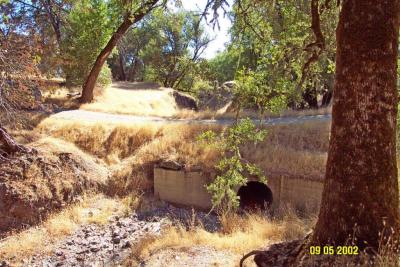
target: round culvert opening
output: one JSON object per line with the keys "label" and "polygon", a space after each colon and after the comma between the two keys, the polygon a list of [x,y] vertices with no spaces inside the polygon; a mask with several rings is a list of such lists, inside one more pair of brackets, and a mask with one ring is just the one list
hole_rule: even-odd
{"label": "round culvert opening", "polygon": [[240,208],[247,210],[264,210],[269,208],[273,201],[273,196],[272,192],[269,187],[265,184],[260,182],[254,181],[250,181],[244,186],[240,187],[237,194],[240,198]]}

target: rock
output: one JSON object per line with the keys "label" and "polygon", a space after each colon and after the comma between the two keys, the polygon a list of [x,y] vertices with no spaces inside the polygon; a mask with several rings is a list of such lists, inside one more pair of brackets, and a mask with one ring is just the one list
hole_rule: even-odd
{"label": "rock", "polygon": [[124,239],[128,237],[128,233],[127,232],[123,232],[121,235],[122,239]]}
{"label": "rock", "polygon": [[90,250],[90,251],[95,253],[99,251],[101,249],[98,247],[92,247]]}
{"label": "rock", "polygon": [[173,96],[178,107],[178,108],[183,109],[187,109],[191,110],[198,111],[198,106],[197,102],[195,98],[187,94],[182,93],[174,90],[172,93],[172,97]]}
{"label": "rock", "polygon": [[119,244],[121,240],[121,238],[117,236],[112,238],[112,242],[115,244]]}
{"label": "rock", "polygon": [[178,162],[173,160],[165,160],[167,161],[162,161],[159,165],[160,169],[161,168],[172,170],[179,170],[183,169],[184,166]]}
{"label": "rock", "polygon": [[76,254],[78,254],[79,255],[88,253],[88,249],[84,248],[80,249],[82,250],[76,252]]}
{"label": "rock", "polygon": [[120,234],[121,233],[117,230],[112,232],[112,237],[118,237]]}
{"label": "rock", "polygon": [[199,97],[199,105],[200,109],[207,109],[216,111],[219,110],[225,106],[231,101],[233,100],[234,96],[234,94],[232,88],[227,85],[225,85],[218,87],[218,86],[214,88],[215,89],[210,91],[208,90],[204,90],[200,92]]}
{"label": "rock", "polygon": [[122,247],[123,249],[130,248],[132,245],[133,244],[129,241],[125,241],[125,242]]}
{"label": "rock", "polygon": [[59,250],[58,251],[57,250],[55,254],[58,256],[63,256],[64,254],[64,252]]}
{"label": "rock", "polygon": [[11,267],[11,265],[6,261],[4,260],[0,262],[0,267]]}
{"label": "rock", "polygon": [[65,264],[61,261],[57,262],[56,261],[55,266],[58,267],[63,266]]}

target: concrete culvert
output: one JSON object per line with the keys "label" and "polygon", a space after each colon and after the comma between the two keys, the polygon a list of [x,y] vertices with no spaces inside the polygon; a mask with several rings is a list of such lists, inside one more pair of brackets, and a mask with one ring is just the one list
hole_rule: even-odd
{"label": "concrete culvert", "polygon": [[240,198],[240,208],[247,210],[258,210],[256,209],[263,210],[269,208],[273,201],[273,195],[271,190],[268,186],[263,183],[255,181],[250,181],[244,186],[240,187],[237,194]]}

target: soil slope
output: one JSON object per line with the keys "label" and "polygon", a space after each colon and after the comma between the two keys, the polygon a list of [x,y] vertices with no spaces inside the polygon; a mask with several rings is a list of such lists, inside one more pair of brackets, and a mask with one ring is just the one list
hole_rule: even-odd
{"label": "soil slope", "polygon": [[88,157],[84,157],[83,152],[69,146],[62,147],[62,141],[57,147],[50,139],[46,139],[30,145],[36,148],[37,152],[33,153],[21,154],[9,160],[0,162],[0,219],[0,236],[5,234],[10,229],[19,229],[36,223],[45,218],[48,213],[54,210],[62,207],[66,204],[72,202],[81,194],[89,189],[97,189],[102,187],[105,183],[108,176],[108,172],[105,168]]}

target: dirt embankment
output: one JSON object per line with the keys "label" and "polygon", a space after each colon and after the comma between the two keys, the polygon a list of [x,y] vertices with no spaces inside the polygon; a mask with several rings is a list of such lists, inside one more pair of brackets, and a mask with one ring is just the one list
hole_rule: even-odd
{"label": "dirt embankment", "polygon": [[0,237],[6,235],[6,231],[20,229],[34,224],[40,221],[44,218],[52,211],[60,208],[73,201],[85,191],[98,189],[102,187],[107,179],[108,173],[102,166],[90,159],[84,157],[74,151],[66,151],[53,146],[45,142],[41,142],[32,145],[38,148],[36,153],[21,154],[9,160],[0,162]]}

